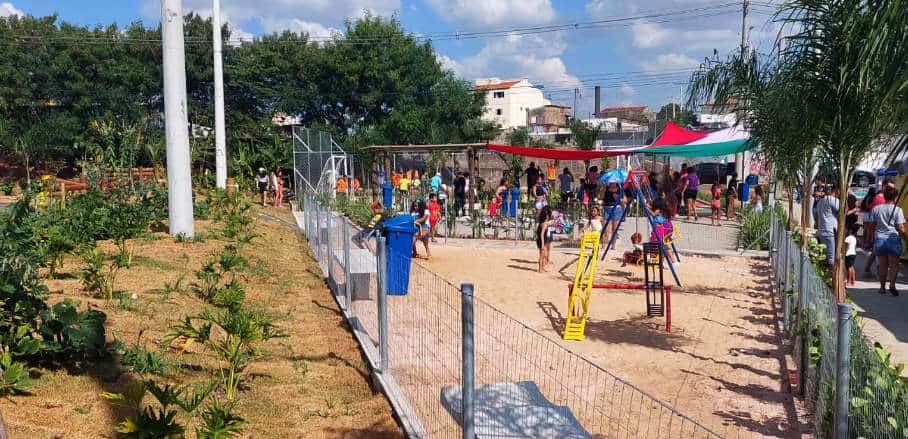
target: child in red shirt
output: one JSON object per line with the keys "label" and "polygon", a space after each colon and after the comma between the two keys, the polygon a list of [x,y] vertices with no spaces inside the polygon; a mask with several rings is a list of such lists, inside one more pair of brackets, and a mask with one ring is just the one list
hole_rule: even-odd
{"label": "child in red shirt", "polygon": [[433,193],[434,194],[430,194],[429,202],[427,207],[430,215],[429,220],[431,237],[431,241],[435,243],[435,239],[437,228],[437,224],[441,216],[441,206],[438,202],[437,195]]}

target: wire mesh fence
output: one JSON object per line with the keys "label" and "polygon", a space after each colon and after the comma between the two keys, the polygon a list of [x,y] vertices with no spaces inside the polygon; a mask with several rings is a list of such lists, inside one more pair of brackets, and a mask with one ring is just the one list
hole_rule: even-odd
{"label": "wire mesh fence", "polygon": [[[803,252],[796,231],[794,240],[786,224],[775,215],[772,220],[772,266],[783,307],[786,332],[793,341],[793,355],[800,373],[799,390],[813,413],[813,429],[816,437],[889,438],[908,438],[908,386],[901,377],[901,368],[890,365],[887,353],[865,336],[856,313],[842,317],[835,297],[829,286],[829,275],[820,271],[811,260],[810,252]],[[840,336],[848,337],[844,359],[839,354]],[[857,323],[847,322],[850,329],[843,333],[843,318]],[[840,406],[836,404],[837,396],[844,396],[846,403]],[[848,429],[845,435],[835,429],[838,422],[840,430]]]}
{"label": "wire mesh fence", "polygon": [[[463,325],[470,325],[475,337],[473,368],[475,379],[476,432],[483,437],[711,438],[722,437],[667,404],[585,359],[479,299],[474,299],[473,318],[469,323],[463,320],[461,290],[420,264],[411,264],[408,295],[387,296],[386,333],[382,333],[380,252],[377,241],[346,219],[320,205],[312,197],[304,197],[301,223],[313,256],[317,259],[331,289],[374,368],[382,371],[399,387],[403,402],[396,408],[408,413],[403,418],[414,420],[410,435],[415,437],[462,438]],[[385,370],[382,358],[388,358]]]}

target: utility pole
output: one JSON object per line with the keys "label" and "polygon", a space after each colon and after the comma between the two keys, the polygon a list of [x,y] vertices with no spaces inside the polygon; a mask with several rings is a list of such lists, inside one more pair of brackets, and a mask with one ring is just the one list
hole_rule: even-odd
{"label": "utility pole", "polygon": [[[742,23],[741,40],[740,55],[741,61],[743,64],[747,51],[747,36],[748,38],[747,20],[749,1],[747,0],[743,0],[742,9]],[[742,179],[746,178],[744,166],[744,160],[745,156],[744,153],[735,153],[735,167],[739,177]]]}
{"label": "utility pole", "polygon": [[577,120],[576,113],[577,101],[579,89],[575,87],[574,92],[574,98],[572,111],[572,115],[573,119]]}
{"label": "utility pole", "polygon": [[164,91],[168,197],[168,211],[171,235],[183,235],[191,238],[194,233],[192,187],[190,161],[184,44],[182,0],[162,0],[162,13],[163,75]]}
{"label": "utility pole", "polygon": [[215,141],[216,187],[220,189],[226,189],[227,167],[224,98],[223,67],[220,4],[220,0],[213,0],[213,14],[212,18],[213,36],[214,68]]}

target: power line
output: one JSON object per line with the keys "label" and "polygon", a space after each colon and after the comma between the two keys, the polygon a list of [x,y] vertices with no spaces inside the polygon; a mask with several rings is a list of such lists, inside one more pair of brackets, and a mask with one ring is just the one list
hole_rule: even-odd
{"label": "power line", "polygon": [[[413,34],[373,37],[343,38],[339,35],[330,37],[310,37],[297,41],[275,40],[259,38],[232,38],[226,41],[231,44],[255,43],[260,44],[290,44],[331,42],[345,44],[370,44],[390,41],[396,38],[411,38],[417,41],[430,42],[529,35],[555,32],[632,26],[639,23],[651,23],[655,24],[706,18],[737,13],[738,2],[726,2],[691,8],[659,11],[590,21],[581,21],[540,26],[516,27],[471,32],[449,31],[424,34]],[[39,36],[33,35],[0,35],[0,44],[9,44],[43,42],[59,42],[79,44],[102,44],[117,43],[140,44],[160,44],[160,38],[132,38],[126,35]],[[213,41],[208,38],[185,38],[185,45],[210,45]],[[752,5],[765,8],[776,7],[764,2],[753,2]]]}

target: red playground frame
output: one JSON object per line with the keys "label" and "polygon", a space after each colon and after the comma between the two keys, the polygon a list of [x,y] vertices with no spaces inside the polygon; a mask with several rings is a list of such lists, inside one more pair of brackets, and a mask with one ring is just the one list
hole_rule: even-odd
{"label": "red playground frame", "polygon": [[[645,285],[623,284],[593,284],[592,289],[620,290],[646,290]],[[665,300],[665,308],[664,312],[666,324],[665,325],[665,330],[667,333],[671,333],[671,291],[672,287],[670,286],[664,286]],[[573,283],[568,283],[568,298],[570,298],[573,288]]]}

